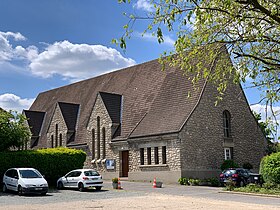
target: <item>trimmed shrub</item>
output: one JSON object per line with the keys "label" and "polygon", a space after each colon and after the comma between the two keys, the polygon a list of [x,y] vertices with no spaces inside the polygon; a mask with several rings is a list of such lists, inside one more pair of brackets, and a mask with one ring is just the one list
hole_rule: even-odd
{"label": "trimmed shrub", "polygon": [[35,168],[43,174],[50,185],[55,185],[58,178],[64,175],[71,170],[79,168],[83,168],[83,165],[86,158],[86,153],[81,150],[72,149],[68,148],[49,148],[47,149],[32,150],[14,151],[0,152],[0,170],[1,182],[4,173],[8,168],[19,167],[30,167]]}
{"label": "trimmed shrub", "polygon": [[185,185],[189,185],[189,184],[188,180],[189,181],[186,177],[182,177],[180,178],[179,178],[178,182],[180,183],[178,184]]}
{"label": "trimmed shrub", "polygon": [[276,153],[274,153],[270,155],[264,157],[261,161],[260,168],[260,172],[262,175],[265,182],[269,182],[273,184],[280,184],[280,152]]}
{"label": "trimmed shrub", "polygon": [[224,160],[224,161],[221,166],[221,169],[222,171],[229,168],[238,168],[239,167],[237,163],[236,163],[232,160]]}

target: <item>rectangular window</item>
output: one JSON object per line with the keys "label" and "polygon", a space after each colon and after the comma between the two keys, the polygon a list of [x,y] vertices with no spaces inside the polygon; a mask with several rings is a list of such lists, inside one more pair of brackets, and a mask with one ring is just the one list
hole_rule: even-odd
{"label": "rectangular window", "polygon": [[144,148],[140,148],[140,165],[144,165]]}
{"label": "rectangular window", "polygon": [[159,164],[158,150],[158,147],[155,147],[154,150],[154,158],[155,164]]}
{"label": "rectangular window", "polygon": [[151,149],[149,146],[147,149],[147,164],[150,165],[151,165]]}
{"label": "rectangular window", "polygon": [[166,164],[166,146],[162,146],[162,164]]}
{"label": "rectangular window", "polygon": [[231,158],[231,152],[230,148],[224,148],[225,161],[226,160],[230,160]]}

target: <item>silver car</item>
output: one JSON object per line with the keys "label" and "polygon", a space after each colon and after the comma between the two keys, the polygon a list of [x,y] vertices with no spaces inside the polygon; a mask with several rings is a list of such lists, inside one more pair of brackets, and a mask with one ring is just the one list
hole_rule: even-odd
{"label": "silver car", "polygon": [[76,188],[80,190],[78,191],[84,191],[85,189],[92,188],[96,188],[96,190],[100,190],[103,186],[103,182],[102,177],[96,170],[90,169],[79,169],[71,171],[64,176],[58,179],[57,183],[57,187],[58,189],[69,188]]}

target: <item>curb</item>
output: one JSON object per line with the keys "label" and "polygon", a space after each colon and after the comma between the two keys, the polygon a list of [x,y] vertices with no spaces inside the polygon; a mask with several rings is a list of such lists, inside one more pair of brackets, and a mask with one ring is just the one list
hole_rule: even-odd
{"label": "curb", "polygon": [[217,193],[221,193],[236,194],[245,195],[256,196],[265,197],[280,198],[280,195],[263,194],[257,193],[248,193],[242,192],[226,191],[220,191]]}

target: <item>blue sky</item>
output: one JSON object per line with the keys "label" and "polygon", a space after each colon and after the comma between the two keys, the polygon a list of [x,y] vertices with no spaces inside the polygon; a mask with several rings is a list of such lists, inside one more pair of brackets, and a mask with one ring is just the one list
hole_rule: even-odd
{"label": "blue sky", "polygon": [[[142,14],[151,9],[146,0],[136,0],[129,5],[125,4],[118,4],[117,0],[96,1],[92,0],[23,0],[0,0],[0,107],[20,111],[28,108],[40,92],[69,84],[73,82],[92,77],[114,70],[156,59],[165,50],[172,50],[175,35],[169,34],[165,36],[165,42],[159,45],[154,37],[149,33],[142,37],[141,33],[145,28],[146,23],[139,22],[135,25],[133,37],[128,42],[128,48],[125,52],[111,43],[111,39],[120,37],[124,33],[123,26],[129,20],[123,16],[123,12]],[[254,90],[246,90],[246,94],[250,104],[257,103],[259,94]],[[257,111],[261,110],[262,106],[254,106]]]}

